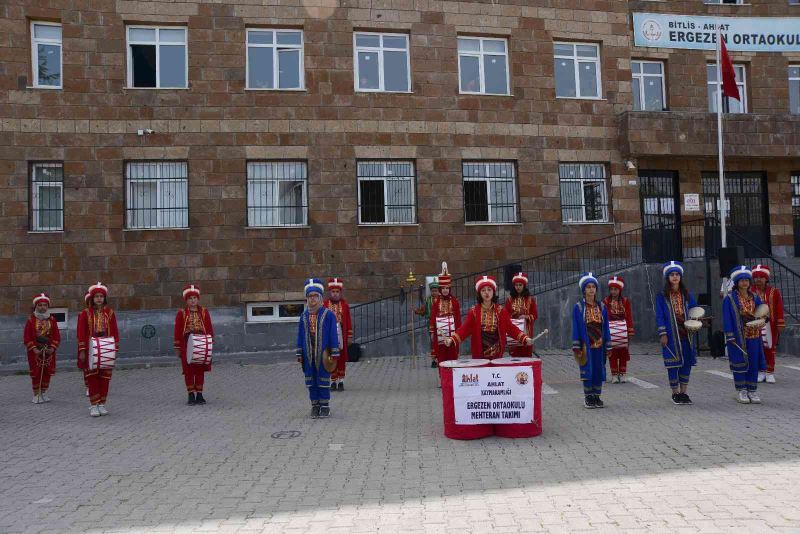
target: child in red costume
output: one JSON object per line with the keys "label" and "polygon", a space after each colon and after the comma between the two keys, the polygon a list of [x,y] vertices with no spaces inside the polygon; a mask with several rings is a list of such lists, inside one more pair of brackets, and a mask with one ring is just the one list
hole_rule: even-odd
{"label": "child in red costume", "polygon": [[56,320],[49,312],[50,299],[44,292],[33,298],[33,311],[24,328],[23,341],[26,347],[33,392],[33,403],[38,404],[51,401],[47,394],[51,377],[56,372],[56,351],[60,343],[60,334]]}
{"label": "child in red costume", "polygon": [[[615,276],[608,281],[609,295],[602,301],[608,311],[608,316],[611,333],[612,348],[608,355],[611,369],[611,382],[626,383],[627,364],[630,359],[629,347],[630,339],[635,334],[632,312],[631,300],[621,294],[625,284],[623,277]],[[619,341],[615,341],[615,331],[624,331],[626,335],[624,345]]]}
{"label": "child in red costume", "polygon": [[206,404],[203,394],[205,373],[211,371],[212,364],[210,360],[206,363],[190,363],[187,359],[187,348],[190,335],[208,335],[213,337],[214,333],[210,315],[207,309],[199,305],[200,288],[192,283],[184,287],[183,296],[187,306],[177,311],[174,328],[174,346],[176,353],[180,360],[188,395],[188,405],[201,405]]}

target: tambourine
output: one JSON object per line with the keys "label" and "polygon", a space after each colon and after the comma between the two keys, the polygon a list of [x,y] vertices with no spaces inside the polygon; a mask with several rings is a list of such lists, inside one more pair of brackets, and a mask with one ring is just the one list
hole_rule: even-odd
{"label": "tambourine", "polygon": [[763,303],[756,307],[754,314],[755,319],[766,319],[770,314],[769,306]]}
{"label": "tambourine", "polygon": [[750,328],[761,329],[766,323],[765,319],[761,318],[746,322],[746,326]]}
{"label": "tambourine", "polygon": [[684,326],[689,333],[695,333],[702,329],[703,324],[700,320],[694,319],[689,319],[684,322]]}
{"label": "tambourine", "polygon": [[705,309],[699,306],[694,307],[688,309],[688,315],[689,319],[694,320],[699,320],[705,317]]}
{"label": "tambourine", "polygon": [[337,367],[337,362],[336,358],[332,357],[330,349],[325,349],[323,356],[323,366],[328,373],[332,373]]}

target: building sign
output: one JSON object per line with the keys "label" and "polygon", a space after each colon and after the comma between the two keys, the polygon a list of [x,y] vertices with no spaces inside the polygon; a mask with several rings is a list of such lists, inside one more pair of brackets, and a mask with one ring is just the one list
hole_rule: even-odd
{"label": "building sign", "polygon": [[481,424],[533,423],[534,403],[533,368],[529,366],[507,366],[509,367],[453,368],[453,391],[455,414],[455,422],[462,425]]}
{"label": "building sign", "polygon": [[779,52],[800,51],[800,18],[776,18],[760,17],[756,18],[730,17],[691,16],[653,13],[633,13],[634,46],[708,50],[716,50],[716,30],[719,23],[728,51]]}
{"label": "building sign", "polygon": [[700,212],[700,201],[699,194],[695,193],[684,193],[684,210],[687,212]]}

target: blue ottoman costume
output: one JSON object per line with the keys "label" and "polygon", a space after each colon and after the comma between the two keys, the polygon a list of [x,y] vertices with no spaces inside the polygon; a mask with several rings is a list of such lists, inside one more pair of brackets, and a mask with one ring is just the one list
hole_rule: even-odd
{"label": "blue ottoman costume", "polygon": [[[599,398],[602,392],[602,385],[606,378],[606,362],[607,352],[611,350],[610,332],[608,318],[608,312],[605,306],[596,294],[594,304],[588,304],[584,296],[573,307],[572,326],[573,352],[580,369],[580,374],[583,385],[585,398],[585,407],[590,408],[604,407]],[[600,285],[591,272],[583,275],[579,282],[579,287],[584,295],[586,286],[591,283],[598,289]]]}
{"label": "blue ottoman costume", "polygon": [[321,305],[324,286],[320,279],[309,279],[305,286],[305,294],[307,298],[310,293],[320,293],[320,306],[316,313],[311,314],[307,308],[300,316],[296,352],[298,359],[302,364],[305,380],[312,406],[312,417],[317,410],[325,408],[322,416],[326,415],[330,398],[330,389],[331,375],[324,365],[324,359],[325,351],[329,351],[331,357],[336,359],[339,355],[337,325],[335,314]]}
{"label": "blue ottoman costume", "polygon": [[[668,296],[663,293],[656,294],[656,320],[659,338],[667,335],[667,345],[662,348],[662,355],[668,374],[670,385],[673,391],[678,389],[679,385],[688,385],[692,366],[696,365],[697,360],[693,335],[689,334],[684,326],[684,322],[688,319],[688,309],[698,306],[694,297],[688,290],[685,295],[679,292],[670,291]],[[670,273],[679,273],[683,279],[684,269],[681,263],[676,261],[670,261],[663,266],[663,278],[668,281]]]}

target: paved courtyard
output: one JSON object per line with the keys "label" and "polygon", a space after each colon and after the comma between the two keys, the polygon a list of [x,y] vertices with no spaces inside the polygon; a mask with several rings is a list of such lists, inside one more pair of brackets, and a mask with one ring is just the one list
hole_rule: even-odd
{"label": "paved courtyard", "polygon": [[584,410],[574,361],[563,351],[542,353],[546,393],[543,397],[544,433],[539,438],[516,440],[493,438],[469,442],[450,441],[442,436],[440,395],[433,370],[423,365],[414,370],[409,359],[385,358],[351,364],[346,392],[334,394],[332,419],[311,421],[298,364],[247,365],[220,363],[206,379],[207,406],[187,407],[179,367],[116,370],[111,386],[108,417],[90,418],[79,373],[62,371],[55,376],[49,405],[32,405],[27,376],[0,376],[0,532],[267,532],[271,533],[466,532],[514,533],[519,532],[800,532],[800,359],[780,358],[776,385],[761,384],[763,406],[737,405],[725,362],[702,358],[693,373],[690,392],[695,406],[673,406],[656,346],[642,346],[634,355],[630,372],[639,382],[605,385],[606,410]]}

